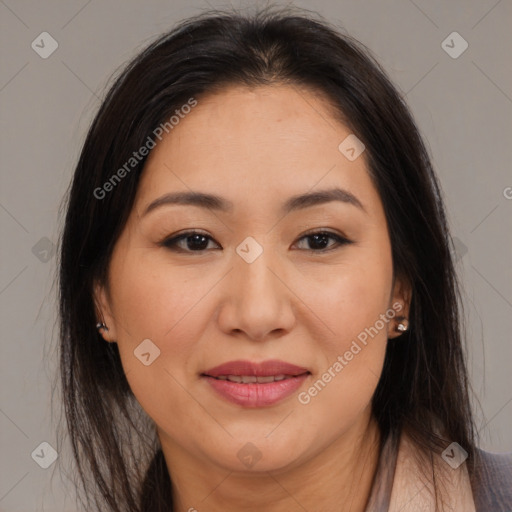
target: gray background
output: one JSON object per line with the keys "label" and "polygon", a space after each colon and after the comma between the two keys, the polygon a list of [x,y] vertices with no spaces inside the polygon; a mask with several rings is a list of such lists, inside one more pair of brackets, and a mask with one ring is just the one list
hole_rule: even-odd
{"label": "gray background", "polygon": [[[56,257],[52,253],[62,222],[58,209],[69,182],[86,131],[111,74],[153,38],[173,25],[175,21],[213,7],[229,7],[229,3],[198,1],[130,0],[50,1],[0,0],[1,34],[1,59],[0,98],[2,110],[0,220],[1,246],[0,297],[2,316],[2,338],[0,364],[0,511],[73,511],[73,485],[64,479],[61,465],[68,459],[63,436],[56,430],[58,407],[52,414],[51,399],[59,404],[58,389],[54,390],[56,361],[55,268]],[[369,46],[405,95],[428,144],[445,193],[449,219],[457,247],[458,270],[465,289],[468,350],[472,384],[482,408],[477,411],[482,448],[495,452],[512,451],[512,389],[510,376],[512,313],[511,231],[512,188],[511,160],[512,76],[509,58],[511,51],[512,2],[505,0],[453,0],[449,2],[412,0],[318,1],[293,3],[316,11]],[[60,458],[47,469],[42,469],[30,456],[43,441],[57,449]],[[56,52],[43,60],[30,45],[45,30],[59,43]],[[454,60],[440,45],[455,30],[470,44],[467,50]],[[49,456],[48,448],[42,448],[41,461]],[[237,8],[255,4],[233,2]]]}

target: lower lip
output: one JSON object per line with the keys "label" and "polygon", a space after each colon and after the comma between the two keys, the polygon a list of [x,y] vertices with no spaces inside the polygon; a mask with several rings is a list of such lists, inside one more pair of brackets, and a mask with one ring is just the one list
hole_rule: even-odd
{"label": "lower lip", "polygon": [[269,406],[279,402],[297,391],[309,375],[309,373],[278,381],[267,383],[249,383],[247,384],[232,382],[228,380],[221,380],[208,376],[203,376],[218,394],[230,402],[246,407],[260,407]]}

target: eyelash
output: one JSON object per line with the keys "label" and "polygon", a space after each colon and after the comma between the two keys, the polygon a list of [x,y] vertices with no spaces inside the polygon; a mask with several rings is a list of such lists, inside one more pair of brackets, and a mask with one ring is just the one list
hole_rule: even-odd
{"label": "eyelash", "polygon": [[[174,237],[167,238],[160,242],[159,245],[175,252],[202,253],[208,249],[192,250],[177,248],[177,243],[182,240],[184,240],[195,235],[201,236],[213,241],[211,237],[201,232],[191,230]],[[327,236],[335,240],[336,244],[326,249],[322,249],[318,250],[314,249],[305,249],[306,251],[318,253],[325,253],[338,248],[342,246],[351,244],[354,242],[336,233],[326,231],[317,231],[309,233],[302,236],[299,240],[310,238],[316,235],[320,235]]]}

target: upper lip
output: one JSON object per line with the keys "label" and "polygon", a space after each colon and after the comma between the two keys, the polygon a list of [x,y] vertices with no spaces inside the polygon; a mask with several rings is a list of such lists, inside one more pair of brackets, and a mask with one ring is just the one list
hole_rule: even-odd
{"label": "upper lip", "polygon": [[236,360],[227,362],[203,372],[203,375],[214,377],[233,375],[244,376],[263,376],[290,375],[294,376],[301,375],[305,373],[309,373],[309,369],[278,360],[268,360],[261,362],[253,362],[246,360]]}

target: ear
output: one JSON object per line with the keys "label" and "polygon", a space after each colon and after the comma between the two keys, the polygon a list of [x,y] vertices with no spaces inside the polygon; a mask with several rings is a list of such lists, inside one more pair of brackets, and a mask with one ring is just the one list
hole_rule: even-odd
{"label": "ear", "polygon": [[93,296],[95,306],[97,321],[99,323],[104,323],[107,328],[100,328],[98,331],[105,341],[110,342],[115,342],[117,339],[117,334],[116,323],[112,313],[111,302],[107,288],[105,285],[95,281]]}
{"label": "ear", "polygon": [[409,320],[410,304],[412,296],[412,288],[408,279],[397,276],[394,280],[393,289],[389,306],[389,308],[395,311],[395,316],[388,324],[388,340],[399,336],[403,333],[395,329],[400,322],[400,317]]}

